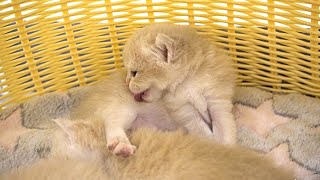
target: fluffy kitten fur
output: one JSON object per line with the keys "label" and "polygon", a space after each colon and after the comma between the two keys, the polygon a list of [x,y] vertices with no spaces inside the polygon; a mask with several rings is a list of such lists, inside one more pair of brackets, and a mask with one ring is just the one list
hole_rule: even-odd
{"label": "fluffy kitten fur", "polygon": [[189,132],[198,135],[214,138],[222,143],[229,144],[234,144],[236,141],[236,126],[232,112],[232,97],[234,93],[235,79],[235,73],[232,67],[232,61],[223,52],[223,51],[199,35],[191,27],[171,24],[152,24],[141,29],[135,32],[125,45],[124,52],[124,62],[128,72],[127,81],[136,101],[154,102],[159,99],[163,100],[168,111],[172,119],[182,126],[186,127]]}
{"label": "fluffy kitten fur", "polygon": [[[293,179],[289,174],[281,169],[274,166],[271,162],[260,155],[253,152],[236,146],[230,147],[221,145],[208,140],[204,140],[194,136],[185,134],[181,131],[169,132],[162,132],[150,129],[139,129],[135,131],[129,136],[132,143],[138,146],[136,154],[128,158],[123,158],[114,156],[106,149],[105,138],[105,129],[102,121],[75,121],[62,120],[58,121],[65,133],[58,135],[57,146],[58,151],[54,151],[54,159],[44,160],[37,163],[27,168],[22,168],[0,177],[0,179],[8,179],[12,180],[25,179],[40,179],[44,180],[67,179],[105,179],[124,180],[129,179],[134,180],[138,179],[155,180],[173,180],[178,179],[191,180],[198,179],[209,180],[213,179],[222,180],[286,180]],[[65,153],[70,150],[82,153]],[[65,147],[64,151],[58,150]]]}

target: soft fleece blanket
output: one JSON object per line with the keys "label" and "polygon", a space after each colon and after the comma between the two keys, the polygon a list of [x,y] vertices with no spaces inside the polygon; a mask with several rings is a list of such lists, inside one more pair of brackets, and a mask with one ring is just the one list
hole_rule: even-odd
{"label": "soft fleece blanket", "polygon": [[[278,164],[286,168],[293,169],[298,179],[305,180],[320,180],[320,100],[313,98],[297,94],[274,94],[254,88],[244,87],[238,87],[236,95],[234,99],[234,112],[238,126],[239,144],[246,147],[251,148],[271,158]],[[67,117],[72,106],[76,105],[81,99],[88,89],[84,87],[81,88],[76,88],[64,93],[50,93],[42,96],[36,97],[25,103],[7,108],[0,112],[0,173],[7,171],[12,168],[32,163],[48,155],[52,146],[50,129],[56,125],[50,120],[56,118],[63,117]]]}

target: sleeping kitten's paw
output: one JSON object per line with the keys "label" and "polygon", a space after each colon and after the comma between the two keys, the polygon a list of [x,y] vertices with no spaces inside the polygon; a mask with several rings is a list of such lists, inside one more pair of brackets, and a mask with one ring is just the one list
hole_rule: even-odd
{"label": "sleeping kitten's paw", "polygon": [[120,142],[115,148],[113,151],[113,154],[117,156],[128,157],[134,154],[135,150],[136,150],[136,146],[129,144],[122,143]]}
{"label": "sleeping kitten's paw", "polygon": [[107,141],[107,146],[110,151],[113,151],[117,145],[118,143],[119,145],[119,140],[117,138],[113,138],[113,139]]}
{"label": "sleeping kitten's paw", "polygon": [[135,146],[130,144],[131,143],[125,143],[118,140],[118,138],[113,138],[115,139],[110,140],[107,145],[109,150],[112,151],[113,154],[117,156],[128,157],[134,154],[136,147]]}

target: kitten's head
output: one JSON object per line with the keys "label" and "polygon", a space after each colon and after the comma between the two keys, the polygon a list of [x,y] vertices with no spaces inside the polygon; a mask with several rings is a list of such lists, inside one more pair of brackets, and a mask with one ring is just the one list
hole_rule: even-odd
{"label": "kitten's head", "polygon": [[127,82],[132,93],[137,101],[141,101],[152,102],[158,100],[162,95],[165,90],[169,88],[175,82],[183,80],[184,77],[189,68],[186,59],[188,59],[191,53],[189,45],[191,43],[186,43],[187,39],[186,36],[189,35],[194,36],[195,32],[191,29],[187,27],[170,24],[155,24],[136,31],[126,44],[124,50],[124,63],[128,71],[127,76]]}
{"label": "kitten's head", "polygon": [[105,151],[107,149],[106,144],[104,127],[101,121],[97,121],[91,120],[93,121],[74,120],[74,121],[67,119],[56,119],[52,121],[54,121],[58,124],[59,128],[57,134],[57,141],[56,145],[57,153],[60,155],[68,157],[73,157],[79,159],[90,159],[101,160]]}

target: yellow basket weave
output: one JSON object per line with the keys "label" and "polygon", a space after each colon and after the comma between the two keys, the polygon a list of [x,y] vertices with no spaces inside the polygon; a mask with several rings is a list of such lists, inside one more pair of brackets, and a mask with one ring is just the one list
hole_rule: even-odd
{"label": "yellow basket weave", "polygon": [[320,39],[319,35],[320,23],[320,0],[302,0],[298,1],[290,0],[222,0],[210,1],[204,0],[190,1],[142,0],[144,1],[114,0],[95,1],[91,0],[74,1],[68,0],[34,0],[30,1],[16,0],[5,0],[0,3],[0,41],[1,45],[0,70],[0,108],[12,103],[19,102],[30,97],[52,91],[62,91],[77,86],[82,86],[95,81],[113,71],[122,67],[121,51],[125,42],[135,29],[147,23],[168,21],[180,24],[188,24],[198,29],[200,33],[209,38],[215,43],[227,49],[233,59],[238,71],[238,85],[253,86],[277,92],[298,92],[320,98]]}

